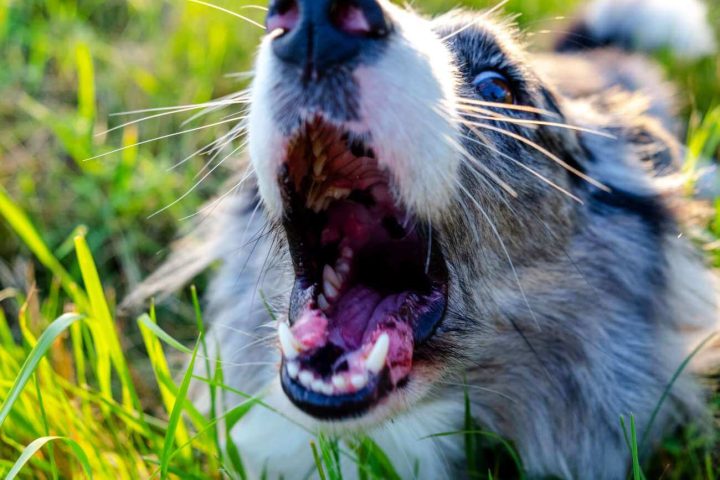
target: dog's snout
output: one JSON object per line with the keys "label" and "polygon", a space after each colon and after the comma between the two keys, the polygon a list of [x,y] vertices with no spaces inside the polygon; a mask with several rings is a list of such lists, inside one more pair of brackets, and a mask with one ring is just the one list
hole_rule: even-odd
{"label": "dog's snout", "polygon": [[351,62],[365,49],[385,38],[391,30],[391,25],[384,10],[377,0],[274,0],[270,6],[267,19],[267,29],[274,36],[273,47],[274,54],[285,62],[301,67],[305,75],[320,75],[331,67]]}

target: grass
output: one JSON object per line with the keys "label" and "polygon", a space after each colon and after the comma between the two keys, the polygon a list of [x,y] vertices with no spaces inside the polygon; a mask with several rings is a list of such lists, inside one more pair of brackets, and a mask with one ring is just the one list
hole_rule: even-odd
{"label": "grass", "polygon": [[[194,112],[168,116],[102,133],[138,116],[111,116],[114,112],[203,102],[243,89],[248,81],[227,73],[248,71],[261,30],[221,11],[185,0],[0,0],[0,123],[0,302],[0,477],[35,478],[245,478],[242,453],[218,440],[252,408],[268,408],[260,399],[250,398],[230,412],[201,414],[185,399],[190,375],[180,360],[188,355],[208,365],[202,317],[195,289],[133,320],[115,316],[116,302],[160,262],[179,225],[221,187],[228,170],[220,169],[186,196],[208,158],[199,156],[172,170],[174,164],[229,130],[227,123],[134,146],[138,142],[222,121],[225,115],[241,112],[224,110],[201,124],[182,125]],[[680,85],[688,124],[688,170],[694,170],[718,155],[720,140],[720,62],[712,58],[690,64],[659,55],[671,79]],[[699,433],[688,429],[668,438],[654,457],[643,463],[637,457],[638,441],[633,417],[624,420],[633,461],[627,470],[633,478],[719,478],[711,446]],[[475,425],[468,410],[463,432],[438,433],[465,438],[468,471],[473,478],[510,478],[522,475],[522,463],[510,444]],[[390,459],[367,437],[343,444],[323,436],[314,442],[318,474],[328,479],[340,478],[339,462],[357,462],[360,478],[397,478]],[[552,32],[564,28],[556,17],[569,14],[578,2],[558,0],[510,0],[506,10],[524,13],[517,21],[533,35],[533,43],[548,42]],[[720,198],[713,215],[699,233],[716,265],[720,264]],[[220,367],[212,378],[202,379],[213,398],[227,390]],[[418,0],[418,8],[440,12],[457,3],[446,0]],[[235,12],[250,1],[214,1]],[[246,9],[243,14],[260,21],[263,12]],[[489,1],[461,1],[468,6],[489,6]],[[720,6],[714,6],[713,18],[720,18]],[[201,292],[207,280],[196,279]],[[720,397],[713,401],[720,411]]]}

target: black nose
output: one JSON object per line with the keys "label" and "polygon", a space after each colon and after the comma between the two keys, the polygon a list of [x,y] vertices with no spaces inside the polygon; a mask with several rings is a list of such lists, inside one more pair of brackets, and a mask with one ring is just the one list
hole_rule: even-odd
{"label": "black nose", "polygon": [[377,0],[273,0],[270,5],[267,20],[267,28],[271,35],[276,36],[272,43],[274,52],[283,61],[301,67],[305,76],[309,78],[323,74],[328,68],[349,62],[357,57],[363,50],[380,41],[390,33],[391,25]]}

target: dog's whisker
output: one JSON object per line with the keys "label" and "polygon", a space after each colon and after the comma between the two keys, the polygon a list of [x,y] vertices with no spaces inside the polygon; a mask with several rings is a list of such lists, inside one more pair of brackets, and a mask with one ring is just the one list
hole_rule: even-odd
{"label": "dog's whisker", "polygon": [[458,97],[458,102],[482,107],[486,107],[509,110],[514,110],[542,115],[553,118],[558,118],[559,116],[557,113],[547,110],[527,105],[508,104],[474,99],[465,97]]}
{"label": "dog's whisker", "polygon": [[111,155],[132,148],[142,145],[169,138],[206,129],[225,124],[237,121],[238,120],[232,119],[212,123],[198,127],[168,134],[150,139],[135,143],[136,144],[129,145],[85,159],[83,162],[87,162]]}
{"label": "dog's whisker", "polygon": [[265,26],[245,16],[233,11],[217,5],[201,0],[188,0],[190,2],[206,6],[228,14],[241,19],[265,31]]}
{"label": "dog's whisker", "polygon": [[543,126],[554,127],[581,132],[599,136],[614,140],[618,137],[609,133],[594,129],[587,128],[564,123],[530,119],[521,119],[497,114],[489,110],[468,106],[463,106],[459,109],[462,113],[473,118],[482,120],[501,121],[513,124],[521,125],[525,125],[529,127],[536,126]]}
{"label": "dog's whisker", "polygon": [[[581,199],[566,189],[558,185],[554,182],[527,165],[507,154],[492,146],[488,142],[483,142],[469,136],[465,136],[464,138],[472,143],[473,143],[487,149],[500,156],[509,160],[538,178],[542,181],[581,204],[585,203]],[[475,134],[479,136],[481,132],[479,132],[474,126],[468,126]],[[478,161],[473,157],[474,163]]]}
{"label": "dog's whisker", "polygon": [[498,127],[484,123],[480,123],[465,121],[461,121],[463,124],[494,131],[517,140],[533,148],[547,157],[557,163],[570,172],[589,183],[602,190],[610,192],[609,187],[591,177],[563,160],[559,157],[537,143],[511,131]]}
{"label": "dog's whisker", "polygon": [[477,25],[482,20],[487,18],[496,13],[504,7],[510,0],[502,0],[490,9],[485,11],[474,21],[467,24],[453,32],[440,39],[441,42],[445,42],[450,39],[471,28]]}

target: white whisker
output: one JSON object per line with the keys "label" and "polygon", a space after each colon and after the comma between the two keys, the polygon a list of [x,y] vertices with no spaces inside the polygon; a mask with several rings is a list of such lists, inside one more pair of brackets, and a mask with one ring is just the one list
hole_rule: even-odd
{"label": "white whisker", "polygon": [[231,15],[241,19],[247,22],[264,30],[266,29],[265,26],[245,16],[238,13],[222,7],[200,0],[188,0],[188,1],[216,9],[223,12]]}

